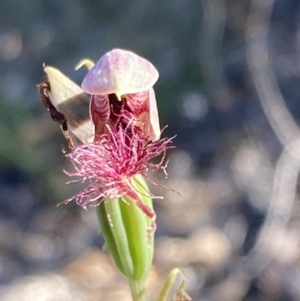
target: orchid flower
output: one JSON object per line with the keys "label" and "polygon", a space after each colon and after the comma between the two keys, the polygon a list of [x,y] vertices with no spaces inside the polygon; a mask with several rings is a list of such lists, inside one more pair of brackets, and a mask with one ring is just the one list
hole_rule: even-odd
{"label": "orchid flower", "polygon": [[[95,65],[90,64],[91,68],[84,79],[82,85],[82,89],[59,71],[52,67],[44,67],[51,86],[49,96],[56,109],[65,115],[71,132],[84,143],[74,148],[69,157],[75,168],[76,172],[67,172],[68,176],[77,177],[76,181],[90,180],[90,185],[71,198],[67,199],[65,203],[74,200],[83,207],[100,202],[104,199],[112,199],[130,195],[136,202],[138,207],[152,220],[153,228],[155,227],[155,212],[143,204],[132,187],[131,181],[139,174],[147,178],[149,170],[158,169],[166,170],[166,164],[163,159],[159,164],[151,164],[150,159],[162,155],[164,160],[166,151],[170,146],[171,139],[160,139],[160,130],[155,95],[152,85],[158,80],[158,72],[150,62],[129,51],[115,49],[105,54]],[[90,119],[87,118],[87,93],[91,94],[89,106]],[[155,197],[149,191],[148,196]]]}
{"label": "orchid flower", "polygon": [[[44,67],[50,86],[43,96],[48,97],[51,104],[65,119],[71,134],[76,140],[75,146],[71,145],[71,152],[67,155],[74,167],[74,172],[67,171],[67,175],[76,179],[69,182],[89,182],[87,187],[63,202],[68,203],[73,200],[79,205],[85,208],[92,206],[96,207],[101,232],[105,238],[106,246],[119,270],[126,276],[130,284],[133,300],[144,300],[144,284],[152,264],[153,252],[153,236],[156,228],[155,221],[155,214],[152,203],[152,198],[163,198],[152,195],[147,185],[145,179],[153,183],[148,176],[149,172],[156,169],[161,169],[166,173],[167,162],[165,160],[167,149],[171,148],[172,138],[160,138],[161,133],[155,95],[153,87],[158,78],[158,72],[149,61],[129,51],[115,49],[102,56],[96,64],[89,60],[82,61],[90,69],[84,79],[81,88],[56,68],[48,66]],[[157,164],[151,163],[152,159],[159,156],[163,157]]]}

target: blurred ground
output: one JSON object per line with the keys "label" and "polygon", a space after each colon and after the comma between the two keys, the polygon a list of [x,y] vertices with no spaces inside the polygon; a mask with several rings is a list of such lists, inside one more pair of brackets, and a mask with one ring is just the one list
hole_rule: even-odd
{"label": "blurred ground", "polygon": [[116,272],[109,258],[100,248],[103,242],[97,233],[97,224],[93,210],[84,211],[73,205],[55,207],[58,203],[76,191],[76,185],[68,186],[62,168],[68,168],[68,162],[62,158],[61,149],[66,144],[57,125],[53,123],[38,98],[36,84],[44,79],[42,67],[43,61],[58,68],[80,83],[86,71],[74,71],[75,64],[84,56],[96,60],[107,51],[117,47],[131,50],[149,59],[160,71],[160,79],[155,86],[162,125],[170,125],[164,135],[177,135],[175,142],[178,148],[170,153],[169,177],[167,181],[159,174],[153,175],[157,180],[181,192],[183,200],[171,191],[153,186],[153,192],[165,195],[165,200],[156,202],[158,224],[155,262],[149,281],[149,295],[153,301],[163,278],[174,266],[182,267],[187,275],[186,288],[193,298],[200,301],[251,301],[300,300],[300,221],[300,211],[298,191],[298,174],[300,166],[298,121],[300,116],[299,96],[300,40],[300,2],[296,0],[226,0],[205,0],[81,1],[0,0],[0,265],[1,301],[130,300],[125,282]]}

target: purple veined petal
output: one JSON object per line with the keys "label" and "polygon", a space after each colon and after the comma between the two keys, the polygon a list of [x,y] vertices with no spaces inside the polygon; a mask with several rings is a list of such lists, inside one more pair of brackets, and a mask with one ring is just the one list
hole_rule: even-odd
{"label": "purple veined petal", "polygon": [[154,85],[159,76],[158,72],[154,66],[147,60],[130,51],[118,49],[114,49],[102,56],[99,60],[90,70],[87,74],[82,83],[82,89],[87,93],[93,95],[105,95],[115,93],[120,101],[122,95],[136,93],[147,90]]}
{"label": "purple veined petal", "polygon": [[137,117],[143,113],[149,113],[149,90],[144,91],[132,94],[127,94],[122,97],[122,100],[123,98],[130,109],[134,114]]}
{"label": "purple veined petal", "polygon": [[145,91],[133,94],[126,94],[123,98],[128,106],[137,118],[138,124],[142,127],[144,132],[153,138],[155,141],[159,140],[161,131],[160,128],[159,119],[154,89],[152,87]]}
{"label": "purple veined petal", "polygon": [[71,133],[81,141],[85,143],[92,142],[94,138],[94,127],[89,115],[89,109],[90,97],[75,83],[59,70],[51,66],[47,66],[43,68],[47,75],[50,85],[51,91],[49,91],[49,97],[56,110],[63,114],[66,118],[68,127]]}
{"label": "purple veined petal", "polygon": [[110,113],[110,109],[109,100],[107,95],[93,95],[92,97],[91,95],[90,106],[90,114],[91,120],[92,120],[95,127],[95,132],[97,135],[101,135],[107,131],[106,125],[109,121]]}
{"label": "purple veined petal", "polygon": [[91,98],[92,103],[93,101],[94,108],[97,113],[98,118],[100,118],[103,122],[107,123],[109,121],[110,113],[109,99],[107,95],[93,95]]}

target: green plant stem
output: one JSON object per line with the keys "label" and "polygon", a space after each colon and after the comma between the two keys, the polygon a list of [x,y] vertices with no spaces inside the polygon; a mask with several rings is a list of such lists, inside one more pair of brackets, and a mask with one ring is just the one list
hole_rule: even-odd
{"label": "green plant stem", "polygon": [[168,275],[161,290],[159,295],[156,300],[157,301],[166,301],[168,297],[170,290],[173,285],[178,274],[183,274],[183,272],[178,268],[174,268]]}
{"label": "green plant stem", "polygon": [[145,283],[142,281],[129,280],[129,283],[132,296],[133,301],[146,301],[145,287]]}

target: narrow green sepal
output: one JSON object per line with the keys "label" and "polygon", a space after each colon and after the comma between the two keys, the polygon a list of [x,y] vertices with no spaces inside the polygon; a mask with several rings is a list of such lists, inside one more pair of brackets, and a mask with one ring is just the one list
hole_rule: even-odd
{"label": "narrow green sepal", "polygon": [[[105,248],[110,254],[120,272],[124,274],[127,279],[132,282],[138,281],[143,283],[147,277],[152,264],[154,243],[153,232],[149,232],[151,221],[147,215],[137,206],[135,201],[126,195],[125,197],[117,199],[105,199],[97,208],[97,213],[100,227],[100,231],[105,240]],[[142,202],[152,209],[152,200],[149,196],[148,188],[146,183],[142,176],[138,175],[130,183],[132,187],[138,194]]]}

